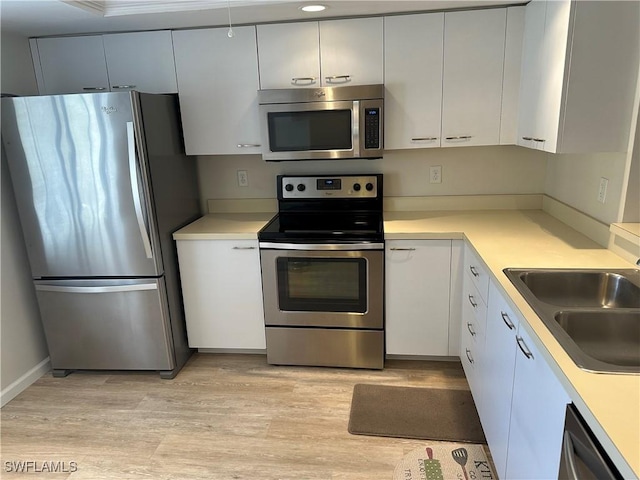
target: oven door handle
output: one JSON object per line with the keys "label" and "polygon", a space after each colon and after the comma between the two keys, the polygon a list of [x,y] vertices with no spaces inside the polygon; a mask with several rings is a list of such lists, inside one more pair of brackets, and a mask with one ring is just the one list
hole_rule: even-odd
{"label": "oven door handle", "polygon": [[384,243],[351,243],[329,244],[307,244],[287,243],[265,242],[260,242],[258,246],[262,249],[289,250],[316,251],[340,251],[363,250],[384,250]]}

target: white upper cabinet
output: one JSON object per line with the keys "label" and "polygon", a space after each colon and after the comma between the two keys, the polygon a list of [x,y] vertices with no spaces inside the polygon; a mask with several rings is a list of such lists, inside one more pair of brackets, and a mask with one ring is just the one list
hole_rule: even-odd
{"label": "white upper cabinet", "polygon": [[149,93],[176,93],[177,89],[172,43],[170,31],[117,34],[73,37],[43,38],[32,41],[33,57],[41,94],[57,94],[105,91],[136,90]]}
{"label": "white upper cabinet", "polygon": [[498,145],[500,141],[500,129],[506,22],[506,9],[480,10],[445,13],[444,46],[443,105],[442,118],[442,146]]}
{"label": "white upper cabinet", "polygon": [[323,21],[319,22],[320,53],[322,82],[323,86],[379,84],[384,83],[383,55],[383,17],[351,19]]}
{"label": "white upper cabinet", "polygon": [[148,93],[177,93],[177,85],[171,31],[140,32],[104,35],[103,40],[111,90],[136,90]]}
{"label": "white upper cabinet", "polygon": [[260,69],[260,85],[261,89],[376,84],[382,84],[384,80],[383,69],[383,18],[378,18],[353,19],[266,25],[257,25],[258,50]]}
{"label": "white upper cabinet", "polygon": [[260,88],[265,89],[321,86],[320,70],[319,27],[317,22],[306,22],[304,23],[270,24],[257,26],[258,51],[260,70]]}
{"label": "white upper cabinet", "polygon": [[626,151],[628,144],[628,137],[640,55],[639,2],[579,2],[567,0],[553,1],[533,0],[526,8],[518,130],[518,144],[554,153],[577,153]]}
{"label": "white upper cabinet", "polygon": [[500,145],[512,145],[517,144],[518,107],[521,77],[522,50],[525,19],[525,6],[507,7],[507,15],[503,80],[501,117],[500,126]]}
{"label": "white upper cabinet", "polygon": [[260,153],[260,137],[257,92],[259,88],[255,26],[234,27],[235,37],[228,38],[228,28],[203,29],[174,31],[173,36],[177,77],[186,151],[188,155]]}
{"label": "white upper cabinet", "polygon": [[60,94],[93,92],[110,90],[102,36],[92,36],[48,38],[38,39],[31,43],[32,48],[37,48],[37,54],[33,52],[34,64],[37,71],[39,66],[41,75],[36,75],[40,81],[38,86],[41,94]]}
{"label": "white upper cabinet", "polygon": [[385,17],[384,22],[385,38],[384,44],[385,110],[385,149],[391,149],[440,147],[442,88],[444,13],[414,15]]}

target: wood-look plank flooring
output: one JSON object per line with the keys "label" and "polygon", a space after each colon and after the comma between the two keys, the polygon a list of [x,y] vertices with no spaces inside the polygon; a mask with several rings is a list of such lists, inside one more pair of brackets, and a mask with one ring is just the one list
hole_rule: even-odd
{"label": "wood-look plank flooring", "polygon": [[[351,435],[347,430],[353,386],[358,383],[469,389],[460,362],[388,361],[383,371],[271,366],[263,355],[195,354],[174,380],[163,380],[155,373],[74,373],[65,378],[54,378],[48,373],[1,409],[1,477],[9,479],[159,479],[297,479],[345,479],[362,480],[391,479],[395,467],[406,453],[424,445],[424,441]],[[42,470],[46,462],[68,471],[56,473],[8,473],[8,466],[20,461],[36,462],[36,468]]]}

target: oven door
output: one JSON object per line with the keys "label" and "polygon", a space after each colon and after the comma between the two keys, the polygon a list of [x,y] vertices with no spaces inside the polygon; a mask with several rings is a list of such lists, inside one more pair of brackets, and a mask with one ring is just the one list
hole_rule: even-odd
{"label": "oven door", "polygon": [[[382,329],[384,322],[384,252],[380,244],[365,244],[366,251],[351,245],[290,245],[269,244],[270,248],[260,246],[266,326],[292,326]],[[338,250],[338,248],[349,248],[349,250]],[[303,248],[318,248],[313,250]]]}

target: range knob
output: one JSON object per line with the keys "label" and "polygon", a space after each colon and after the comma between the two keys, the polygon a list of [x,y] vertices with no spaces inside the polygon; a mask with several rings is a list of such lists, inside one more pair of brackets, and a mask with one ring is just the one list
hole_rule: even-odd
{"label": "range knob", "polygon": [[298,184],[297,186],[297,190],[301,192],[305,190],[306,188],[307,187],[303,184]]}
{"label": "range knob", "polygon": [[366,188],[367,191],[371,191],[375,188],[374,187],[372,183],[367,183],[365,188]]}
{"label": "range knob", "polygon": [[355,183],[353,186],[353,190],[356,191],[356,192],[361,190],[361,185],[359,183]]}
{"label": "range knob", "polygon": [[292,184],[287,184],[285,185],[285,189],[288,193],[289,192],[293,191],[294,187]]}

